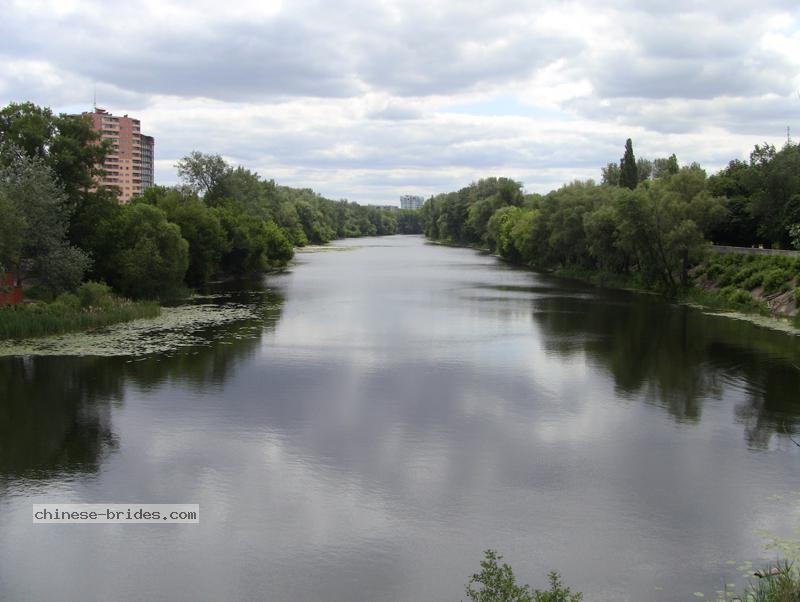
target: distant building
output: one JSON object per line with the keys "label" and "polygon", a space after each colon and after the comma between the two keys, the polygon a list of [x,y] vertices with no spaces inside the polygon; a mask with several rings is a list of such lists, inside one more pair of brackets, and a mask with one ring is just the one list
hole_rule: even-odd
{"label": "distant building", "polygon": [[142,158],[141,169],[141,176],[142,190],[154,186],[154,137],[141,134],[141,153]]}
{"label": "distant building", "polygon": [[417,209],[421,208],[424,203],[424,198],[421,196],[408,195],[404,195],[400,197],[400,205],[401,209]]}
{"label": "distant building", "polygon": [[101,134],[101,139],[111,141],[111,149],[103,165],[104,174],[98,179],[101,186],[115,186],[120,190],[120,203],[128,203],[133,196],[141,193],[147,188],[154,185],[154,138],[140,134],[140,120],[131,118],[127,114],[121,117],[115,116],[100,108],[96,108],[93,112],[84,114],[90,117],[94,129]]}

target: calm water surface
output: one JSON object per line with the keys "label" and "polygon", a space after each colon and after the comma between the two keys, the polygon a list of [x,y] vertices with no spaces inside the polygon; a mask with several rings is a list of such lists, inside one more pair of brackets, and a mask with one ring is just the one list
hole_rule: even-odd
{"label": "calm water surface", "polygon": [[[290,271],[232,291],[215,301],[250,304],[258,317],[208,329],[195,345],[159,354],[113,357],[0,357],[0,600],[78,600],[457,601],[486,548],[498,548],[523,580],[542,587],[547,570],[559,569],[568,584],[587,593],[587,600],[689,600],[697,590],[712,598],[722,582],[740,581],[740,571],[726,561],[769,561],[760,529],[787,535],[799,520],[800,450],[786,434],[800,430],[800,345],[796,337],[665,303],[651,296],[608,291],[508,267],[475,251],[426,245],[418,236],[336,242],[346,250],[301,254]],[[200,503],[200,525],[31,525],[31,503]]]}

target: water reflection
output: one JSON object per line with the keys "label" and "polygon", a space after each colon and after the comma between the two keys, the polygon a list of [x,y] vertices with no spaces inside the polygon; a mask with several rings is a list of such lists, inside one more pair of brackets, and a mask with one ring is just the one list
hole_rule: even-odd
{"label": "water reflection", "polygon": [[117,448],[118,440],[111,417],[111,407],[124,401],[126,386],[135,385],[143,390],[152,390],[168,382],[181,384],[199,390],[222,386],[242,360],[252,355],[265,332],[271,332],[280,316],[283,299],[276,291],[259,290],[250,282],[247,291],[235,291],[225,297],[255,307],[257,317],[210,328],[197,334],[207,343],[182,348],[171,353],[140,357],[134,356],[106,357],[18,356],[0,357],[0,481],[23,476],[27,478],[47,478],[58,474],[95,472],[106,456]]}
{"label": "water reflection", "polygon": [[[74,599],[409,601],[457,599],[486,547],[498,547],[525,578],[539,585],[547,570],[556,568],[591,600],[660,600],[652,586],[668,586],[660,601],[675,599],[676,582],[691,591],[712,590],[725,576],[728,555],[757,560],[762,550],[754,529],[774,527],[780,517],[764,492],[790,495],[800,477],[800,449],[775,445],[783,421],[793,429],[799,409],[788,400],[799,384],[791,366],[797,357],[794,339],[640,296],[596,289],[508,267],[470,250],[427,246],[415,237],[346,242],[349,252],[302,255],[289,272],[269,277],[263,305],[281,308],[262,322],[212,327],[206,345],[145,357],[0,359],[0,456],[9,494],[0,493],[0,597],[41,600],[60,599],[67,582]],[[30,502],[51,500],[189,502],[201,504],[201,524],[191,529],[38,528],[30,524]],[[46,425],[49,397],[63,402]],[[44,561],[52,570],[45,578],[35,569]]]}
{"label": "water reflection", "polygon": [[582,354],[612,373],[618,396],[640,397],[663,408],[679,422],[695,422],[701,420],[704,400],[720,398],[726,385],[738,391],[743,398],[736,406],[736,416],[743,423],[748,444],[756,448],[767,448],[772,434],[786,435],[796,431],[800,417],[800,338],[727,317],[707,315],[693,308],[669,305],[649,296],[603,290],[601,303],[594,297],[554,296],[536,300],[532,314],[544,337],[544,344],[549,351],[567,357]]}

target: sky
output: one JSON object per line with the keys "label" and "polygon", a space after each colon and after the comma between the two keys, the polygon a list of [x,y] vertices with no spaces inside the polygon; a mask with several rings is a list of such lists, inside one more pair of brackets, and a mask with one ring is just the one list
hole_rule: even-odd
{"label": "sky", "polygon": [[95,93],[99,107],[141,119],[143,132],[156,137],[156,183],[177,184],[174,162],[194,150],[220,155],[281,184],[311,188],[331,199],[347,198],[362,203],[397,204],[400,194],[430,195],[458,189],[484,176],[506,176],[522,182],[526,191],[543,193],[576,179],[600,178],[600,167],[621,157],[627,137],[632,139],[636,156],[652,158],[676,154],[681,163],[699,162],[712,174],[734,158],[745,159],[756,143],[784,144],[789,126],[800,136],[800,4],[795,0],[617,0],[608,1],[334,0],[176,1],[170,0],[84,1],[0,0],[0,103],[30,101],[64,112],[91,110]]}

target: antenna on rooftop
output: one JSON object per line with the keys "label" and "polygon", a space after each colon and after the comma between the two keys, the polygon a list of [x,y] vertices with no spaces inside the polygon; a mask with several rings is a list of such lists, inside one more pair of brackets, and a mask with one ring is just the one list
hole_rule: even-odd
{"label": "antenna on rooftop", "polygon": [[96,113],[97,105],[97,91],[96,82],[94,85],[93,105],[93,109]]}

